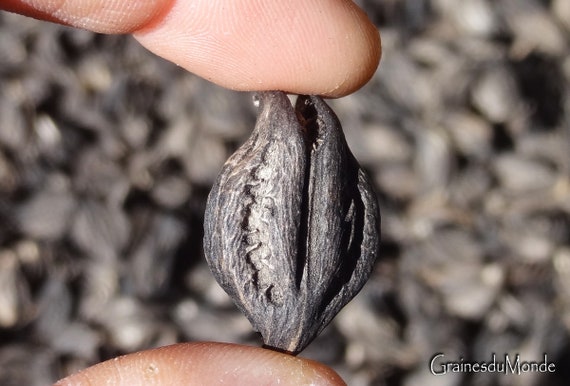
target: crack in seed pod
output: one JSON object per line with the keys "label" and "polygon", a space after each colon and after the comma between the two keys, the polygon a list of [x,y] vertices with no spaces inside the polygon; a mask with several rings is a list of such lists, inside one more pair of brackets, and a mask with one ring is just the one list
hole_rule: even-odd
{"label": "crack in seed pod", "polygon": [[380,218],[375,195],[366,176],[349,150],[337,117],[319,96],[299,96],[294,109],[283,92],[265,92],[258,95],[260,113],[253,134],[226,162],[209,196],[205,216],[204,249],[208,263],[216,279],[263,337],[265,345],[295,354],[304,349],[346,304],[357,294],[369,277],[378,252]]}

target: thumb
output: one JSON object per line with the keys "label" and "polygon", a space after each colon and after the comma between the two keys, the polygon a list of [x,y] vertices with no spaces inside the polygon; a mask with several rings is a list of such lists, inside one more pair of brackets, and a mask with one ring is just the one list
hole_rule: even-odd
{"label": "thumb", "polygon": [[57,382],[54,386],[105,385],[117,386],[126,385],[208,385],[224,384],[239,385],[313,385],[346,385],[333,370],[317,362],[260,348],[222,343],[182,343],[127,355],[106,361],[81,371]]}
{"label": "thumb", "polygon": [[278,90],[301,94],[318,94],[331,97],[348,95],[364,85],[373,75],[379,63],[381,52],[380,38],[377,30],[364,13],[352,0],[212,0],[156,0],[134,1],[106,0],[2,0],[0,8],[38,18],[104,33],[130,33],[149,50],[214,83],[232,89],[245,91]]}

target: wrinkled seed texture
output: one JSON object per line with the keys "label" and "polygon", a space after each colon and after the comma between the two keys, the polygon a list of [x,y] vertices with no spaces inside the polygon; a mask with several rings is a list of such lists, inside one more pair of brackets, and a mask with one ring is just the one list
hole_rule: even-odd
{"label": "wrinkled seed texture", "polygon": [[369,277],[378,253],[380,218],[375,195],[367,178],[350,151],[336,115],[319,96],[299,96],[295,108],[283,92],[265,92],[258,95],[259,116],[251,137],[229,158],[217,179],[208,198],[205,219],[204,247],[207,261],[216,279],[263,337],[265,345],[282,351],[297,353],[304,349],[346,304],[358,293]]}

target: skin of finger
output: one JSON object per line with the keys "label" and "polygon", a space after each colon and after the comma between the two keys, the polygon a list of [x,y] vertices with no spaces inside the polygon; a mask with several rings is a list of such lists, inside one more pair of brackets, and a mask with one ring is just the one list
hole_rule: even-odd
{"label": "skin of finger", "polygon": [[174,0],[151,0],[135,1],[113,0],[1,0],[0,8],[10,11],[41,19],[102,33],[131,33],[145,27],[166,15],[173,5]]}
{"label": "skin of finger", "polygon": [[318,94],[330,97],[344,96],[360,88],[371,78],[379,64],[381,49],[378,31],[363,12],[350,0],[158,0],[133,1],[111,0],[5,0],[0,3],[1,8],[43,19],[62,23],[98,32],[113,33],[135,32],[135,37],[150,50],[211,81],[227,88],[245,91],[277,89],[298,94]]}
{"label": "skin of finger", "polygon": [[318,94],[331,97],[344,96],[358,89],[370,79],[379,64],[381,49],[378,31],[363,12],[351,0],[219,0],[195,0],[191,1],[177,0],[164,18],[136,33],[135,37],[150,50],[211,81],[227,88],[244,91],[277,89],[300,94]]}
{"label": "skin of finger", "polygon": [[85,386],[106,385],[110,386],[155,385],[215,385],[219,384],[240,385],[316,385],[346,385],[332,369],[313,361],[259,348],[232,344],[203,342],[205,343],[184,343],[140,352],[123,356],[98,364],[59,381],[53,386]]}

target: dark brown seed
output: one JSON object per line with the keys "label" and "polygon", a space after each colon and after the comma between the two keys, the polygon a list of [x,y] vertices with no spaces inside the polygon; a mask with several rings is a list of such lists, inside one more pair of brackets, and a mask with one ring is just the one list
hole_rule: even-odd
{"label": "dark brown seed", "polygon": [[369,277],[378,252],[380,219],[376,199],[369,182],[348,148],[338,118],[319,96],[299,96],[294,110],[285,94],[281,92],[259,93],[260,114],[251,137],[225,164],[209,196],[205,218],[204,248],[207,260],[216,279],[261,334],[267,346],[297,354],[308,345],[349,300],[356,295]]}

